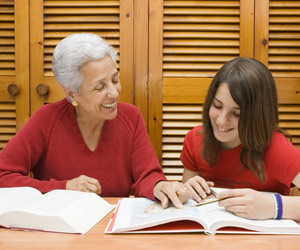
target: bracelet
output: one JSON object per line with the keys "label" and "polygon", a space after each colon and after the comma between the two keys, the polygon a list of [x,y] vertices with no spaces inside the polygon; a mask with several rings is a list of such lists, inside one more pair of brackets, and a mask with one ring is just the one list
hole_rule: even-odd
{"label": "bracelet", "polygon": [[275,194],[272,195],[274,199],[274,214],[273,219],[276,219],[277,217],[278,211],[277,200],[275,196]]}
{"label": "bracelet", "polygon": [[274,219],[277,219],[278,220],[282,218],[283,208],[281,195],[277,193],[275,195],[274,193],[275,206],[275,210]]}

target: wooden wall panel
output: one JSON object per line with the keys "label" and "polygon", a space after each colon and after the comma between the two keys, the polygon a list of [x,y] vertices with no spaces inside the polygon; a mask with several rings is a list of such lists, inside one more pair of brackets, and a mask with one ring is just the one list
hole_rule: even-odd
{"label": "wooden wall panel", "polygon": [[[45,1],[37,0],[35,1],[30,1],[31,33],[31,66],[31,112],[33,112],[39,107],[45,103],[53,102],[64,98],[64,93],[55,79],[51,70],[52,64],[52,54],[55,47],[58,42],[65,37],[73,33],[82,32],[89,32],[97,34],[105,38],[108,43],[113,46],[119,54],[117,61],[123,88],[124,90],[121,96],[121,101],[133,102],[133,53],[133,35],[132,31],[133,25],[133,0],[122,0],[122,4],[117,0],[113,0],[103,1],[99,0],[89,1],[69,1],[47,0]],[[41,84],[46,85],[49,90],[48,94],[44,96],[40,96],[36,91],[37,86]],[[120,17],[124,23],[122,26],[122,31],[120,31]],[[124,59],[120,63],[120,58]]]}
{"label": "wooden wall panel", "polygon": [[[29,117],[29,37],[29,26],[28,0],[5,0],[0,2],[0,150],[4,147],[7,142],[27,120]],[[9,86],[13,86],[19,90],[15,92],[15,95],[10,95],[8,91]]]}

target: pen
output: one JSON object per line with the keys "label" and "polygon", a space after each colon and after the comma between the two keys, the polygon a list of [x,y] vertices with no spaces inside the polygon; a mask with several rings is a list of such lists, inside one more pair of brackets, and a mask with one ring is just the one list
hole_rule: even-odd
{"label": "pen", "polygon": [[[194,207],[195,207],[208,204],[219,201],[219,200],[223,200],[221,199],[219,199],[215,197],[213,198],[206,200],[200,201],[200,202],[193,205],[191,206]],[[213,194],[215,196],[218,194],[212,189],[211,190],[211,194]]]}

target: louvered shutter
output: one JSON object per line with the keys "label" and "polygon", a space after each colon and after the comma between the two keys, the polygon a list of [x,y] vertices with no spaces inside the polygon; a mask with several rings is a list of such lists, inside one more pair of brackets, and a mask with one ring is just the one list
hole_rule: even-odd
{"label": "louvered shutter", "polygon": [[294,145],[300,148],[300,1],[286,1],[270,0],[269,5],[269,37],[268,60],[268,66],[275,78],[278,90],[279,99],[280,127],[287,131],[292,137]]}
{"label": "louvered shutter", "polygon": [[299,74],[299,1],[256,0],[226,1],[180,1],[162,0],[150,5],[150,13],[155,13],[150,16],[149,49],[149,87],[150,106],[149,119],[149,132],[157,153],[161,159],[163,167],[168,179],[181,180],[182,164],[179,159],[184,136],[193,127],[202,123],[202,107],[207,90],[212,78],[221,65],[232,58],[238,56],[254,57],[268,65],[274,76],[278,90],[280,119],[280,126],[292,135],[294,144],[299,147],[299,131],[300,127],[299,118],[299,93],[300,89]]}
{"label": "louvered shutter", "polygon": [[[105,1],[98,0],[84,1],[67,1],[47,0],[45,1],[37,0],[30,2],[31,20],[31,63],[30,67],[31,71],[31,111],[33,112],[44,103],[54,102],[63,98],[64,94],[62,90],[56,81],[51,70],[52,65],[51,63],[53,50],[57,43],[63,38],[73,33],[82,32],[89,32],[100,35],[111,45],[116,49],[119,54],[118,61],[118,67],[120,71],[122,85],[125,89],[122,94],[122,100],[132,102],[132,93],[131,89],[132,67],[132,51],[133,46],[132,37],[125,37],[126,29],[131,29],[133,24],[132,17],[132,0],[125,0],[121,1],[117,0]],[[36,88],[42,84],[48,88],[48,94],[42,96],[37,93]],[[121,59],[126,56],[127,61]],[[129,73],[122,73],[125,71],[129,71]],[[121,24],[121,19],[125,25]]]}
{"label": "louvered shutter", "polygon": [[[150,109],[149,120],[149,132],[157,153],[161,158],[162,165],[167,178],[171,180],[181,180],[183,171],[182,164],[179,158],[186,133],[194,127],[202,123],[202,109],[208,87],[217,70],[226,62],[238,56],[253,56],[253,49],[251,45],[253,38],[253,15],[249,14],[254,8],[254,1],[178,1],[164,0],[150,6],[150,12],[162,12],[150,18],[150,27],[154,29],[149,31],[150,63],[149,75],[160,74],[160,76],[150,76],[150,102],[154,103],[160,99],[151,90],[151,86],[157,89],[161,84],[161,106],[157,105],[156,109]],[[158,26],[162,29],[161,34],[153,27],[159,22],[163,22]],[[154,62],[160,53],[161,64]],[[161,127],[161,138],[156,134]],[[161,51],[154,50],[158,46],[162,46]],[[161,114],[161,125],[159,119],[159,107]],[[163,41],[160,43],[156,42],[159,37]],[[249,32],[241,31],[241,27]],[[157,68],[161,65],[161,71]],[[152,54],[157,53],[156,57]]]}
{"label": "louvered shutter", "polygon": [[[29,88],[28,84],[29,80],[29,56],[28,23],[28,0],[5,0],[0,2],[0,148],[1,150],[13,136],[21,126],[25,123],[29,116]],[[11,91],[12,95],[7,92],[10,87],[14,90],[18,89],[18,91]]]}

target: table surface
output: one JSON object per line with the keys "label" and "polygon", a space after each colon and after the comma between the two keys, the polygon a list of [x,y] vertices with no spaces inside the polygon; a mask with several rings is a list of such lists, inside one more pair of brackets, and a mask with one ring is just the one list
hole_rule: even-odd
{"label": "table surface", "polygon": [[[216,249],[229,250],[233,250],[237,249],[242,250],[280,250],[284,249],[293,250],[300,250],[300,235],[224,235],[220,234],[213,236],[206,235],[202,233],[184,233],[162,234],[121,234],[115,235],[109,234],[105,234],[104,231],[108,222],[111,217],[111,213],[84,235],[72,234],[54,233],[27,231],[19,231],[0,228],[0,249],[11,250],[20,249],[24,250],[31,249],[68,249],[72,250],[104,249],[106,250],[113,249],[123,250],[122,249],[138,250],[146,249],[157,250],[162,249],[166,250],[171,249],[175,249],[212,250]],[[113,204],[117,203],[118,198],[104,198],[109,202]]]}

